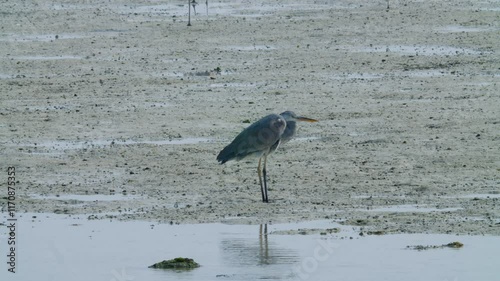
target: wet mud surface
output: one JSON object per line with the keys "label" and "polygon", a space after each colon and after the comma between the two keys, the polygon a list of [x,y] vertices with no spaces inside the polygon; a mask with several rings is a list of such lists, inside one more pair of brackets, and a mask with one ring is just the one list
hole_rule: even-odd
{"label": "wet mud surface", "polygon": [[[201,7],[188,28],[185,2],[127,1],[100,2],[74,1],[70,3],[43,1],[6,3],[2,13],[0,86],[1,91],[0,124],[1,167],[5,172],[10,165],[16,168],[18,211],[85,215],[92,219],[109,218],[179,223],[221,222],[239,224],[255,224],[327,219],[376,233],[423,233],[500,234],[500,107],[500,31],[498,1],[391,1],[387,11],[385,1],[354,1],[246,2],[222,1],[210,4],[208,17]],[[268,158],[269,205],[261,202],[255,160],[217,165],[216,154],[250,123],[265,115],[289,110],[321,121],[313,124],[301,124],[297,137]]]}

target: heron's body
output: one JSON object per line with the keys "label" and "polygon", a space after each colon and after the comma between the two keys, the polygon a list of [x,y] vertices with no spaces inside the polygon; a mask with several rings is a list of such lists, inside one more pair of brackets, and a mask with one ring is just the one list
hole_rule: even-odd
{"label": "heron's body", "polygon": [[[267,156],[276,150],[280,145],[285,143],[292,139],[296,131],[296,121],[316,122],[318,120],[296,116],[292,111],[285,111],[279,115],[277,114],[271,114],[264,117],[251,125],[244,130],[228,145],[218,154],[217,159],[222,165],[231,160],[240,160],[248,156],[255,156],[259,157],[258,171],[263,200],[264,202],[268,202],[267,193],[266,166]],[[261,167],[262,157],[264,160],[263,175],[264,181],[264,185],[262,184]]]}
{"label": "heron's body", "polygon": [[[281,136],[285,130],[286,122],[280,115],[274,114],[270,114],[249,126],[244,130],[227,146],[219,153],[217,160],[222,164],[230,160],[240,160],[248,156],[255,156],[260,157],[264,155],[267,155],[276,150],[279,145]],[[261,128],[268,128],[265,132]]]}

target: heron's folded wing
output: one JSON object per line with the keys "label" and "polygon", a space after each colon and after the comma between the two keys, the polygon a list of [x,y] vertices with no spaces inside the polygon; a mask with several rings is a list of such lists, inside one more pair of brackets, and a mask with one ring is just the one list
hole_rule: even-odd
{"label": "heron's folded wing", "polygon": [[251,155],[260,155],[264,153],[268,153],[271,148],[278,142],[282,133],[272,129],[271,124],[272,120],[280,116],[273,114],[265,117],[254,123],[241,132],[234,140],[219,153],[217,159],[221,164],[234,159],[239,160]]}

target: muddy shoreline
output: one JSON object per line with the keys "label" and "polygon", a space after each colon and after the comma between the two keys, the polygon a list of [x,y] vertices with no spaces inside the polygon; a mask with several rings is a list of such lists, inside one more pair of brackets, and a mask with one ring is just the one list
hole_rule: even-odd
{"label": "muddy shoreline", "polygon": [[[202,12],[192,18],[192,26],[188,28],[185,2],[133,1],[55,3],[42,0],[10,5],[1,18],[1,114],[0,139],[3,172],[10,166],[16,167],[18,211],[86,214],[92,219],[148,220],[169,223],[198,223],[215,222],[253,224],[327,219],[381,233],[423,233],[500,234],[500,117],[498,113],[500,65],[498,1],[392,1],[388,11],[384,1],[341,1],[318,3],[314,1],[259,3],[224,1],[211,4],[208,17]],[[218,165],[215,156],[241,130],[264,115],[289,110],[321,121],[300,126],[297,138],[269,157],[270,204],[261,203],[255,160]],[[2,180],[1,201],[5,201],[6,184]]]}

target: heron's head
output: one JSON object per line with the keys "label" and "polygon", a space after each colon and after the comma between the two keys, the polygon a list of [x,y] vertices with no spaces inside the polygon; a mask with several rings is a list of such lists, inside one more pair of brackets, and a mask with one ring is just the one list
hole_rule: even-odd
{"label": "heron's head", "polygon": [[292,121],[298,121],[313,122],[317,122],[318,120],[301,116],[297,116],[294,112],[290,111],[286,111],[280,114],[287,122]]}

